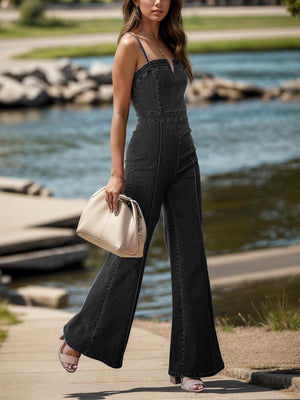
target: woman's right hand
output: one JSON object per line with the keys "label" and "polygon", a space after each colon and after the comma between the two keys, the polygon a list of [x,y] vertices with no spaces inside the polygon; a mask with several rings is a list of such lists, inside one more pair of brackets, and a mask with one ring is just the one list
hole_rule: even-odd
{"label": "woman's right hand", "polygon": [[111,212],[116,212],[118,209],[118,198],[120,193],[123,193],[124,183],[124,179],[111,176],[111,177],[109,181],[106,186],[105,193],[105,198],[110,211]]}

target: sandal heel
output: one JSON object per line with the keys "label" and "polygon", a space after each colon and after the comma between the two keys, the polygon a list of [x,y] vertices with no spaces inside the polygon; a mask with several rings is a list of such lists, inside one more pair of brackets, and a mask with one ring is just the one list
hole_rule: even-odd
{"label": "sandal heel", "polygon": [[171,383],[176,385],[177,384],[181,383],[181,379],[180,377],[170,376],[170,381]]}
{"label": "sandal heel", "polygon": [[59,331],[59,339],[63,340],[64,338],[64,331],[62,327]]}

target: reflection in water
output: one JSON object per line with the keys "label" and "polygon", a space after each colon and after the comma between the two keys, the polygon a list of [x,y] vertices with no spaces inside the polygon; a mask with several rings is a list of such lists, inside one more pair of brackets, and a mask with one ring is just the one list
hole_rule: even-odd
{"label": "reflection in water", "polygon": [[204,232],[205,231],[208,254],[216,254],[243,251],[255,248],[275,247],[295,243],[300,241],[299,219],[300,213],[299,195],[300,191],[300,158],[288,162],[272,165],[263,165],[247,170],[212,176],[203,183]]}

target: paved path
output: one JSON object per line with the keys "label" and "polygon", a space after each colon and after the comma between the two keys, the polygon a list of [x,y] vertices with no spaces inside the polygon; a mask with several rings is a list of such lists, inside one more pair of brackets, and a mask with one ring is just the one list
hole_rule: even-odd
{"label": "paved path", "polygon": [[[58,310],[35,307],[10,306],[12,311],[20,313],[24,322],[9,327],[9,335],[0,350],[0,368],[1,398],[8,400],[31,400],[35,398],[39,400],[60,400],[64,399],[97,400],[109,399],[132,400],[177,400],[196,399],[195,394],[181,391],[180,387],[169,384],[168,377],[168,362],[169,342],[164,338],[142,329],[133,326],[125,355],[123,367],[119,369],[114,369],[87,357],[81,355],[78,371],[72,375],[63,370],[57,358],[58,341],[58,330],[73,314]],[[244,383],[238,380],[227,377],[220,373],[212,377],[204,379],[206,387],[205,400],[223,399],[230,400],[277,400],[294,399],[299,398],[299,394],[283,391],[275,391]]]}
{"label": "paved path", "polygon": [[[251,16],[290,15],[285,6],[259,6],[241,7],[237,6],[223,7],[184,7],[182,12],[183,16],[199,15],[202,16]],[[121,6],[113,7],[93,6],[95,7],[78,8],[74,7],[73,9],[59,9],[51,6],[46,12],[46,16],[68,19],[95,19],[118,18],[122,18]],[[19,14],[19,10],[5,9],[0,10],[0,20],[9,21],[17,19]]]}
{"label": "paved path", "polygon": [[278,279],[285,277],[300,276],[300,244],[297,245],[287,246],[275,248],[258,250],[254,250],[246,252],[232,254],[208,257],[208,263],[211,282],[213,288],[221,287],[236,286],[249,282],[260,281],[268,279]]}
{"label": "paved path", "polygon": [[[0,63],[0,67],[12,66],[17,64],[22,65],[27,65],[30,63],[49,63],[49,60],[10,60],[10,57],[36,49],[50,47],[86,45],[96,45],[108,43],[117,43],[118,33],[93,33],[91,34],[69,35],[61,35],[45,37],[16,38],[4,39],[0,40],[0,52],[1,56]],[[216,30],[187,31],[188,40],[191,42],[205,42],[223,40],[248,39],[273,38],[292,37],[300,37],[300,27],[283,27],[279,28],[223,29]]]}

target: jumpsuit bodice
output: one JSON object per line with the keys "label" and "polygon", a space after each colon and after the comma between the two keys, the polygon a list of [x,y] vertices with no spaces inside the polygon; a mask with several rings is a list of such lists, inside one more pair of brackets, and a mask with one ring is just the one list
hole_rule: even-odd
{"label": "jumpsuit bodice", "polygon": [[132,33],[128,32],[137,39],[146,59],[146,63],[135,72],[132,83],[131,96],[131,101],[138,118],[173,117],[186,115],[186,105],[184,96],[187,84],[187,76],[182,61],[177,58],[173,58],[172,63],[173,71],[169,61],[165,58],[149,60],[147,55],[138,37]]}

